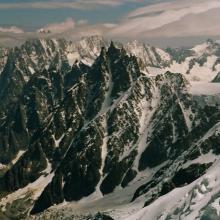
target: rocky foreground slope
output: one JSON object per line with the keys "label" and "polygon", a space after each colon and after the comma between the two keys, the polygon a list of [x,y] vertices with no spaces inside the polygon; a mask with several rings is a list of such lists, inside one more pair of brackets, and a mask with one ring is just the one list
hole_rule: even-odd
{"label": "rocky foreground slope", "polygon": [[[5,49],[2,58],[2,71],[0,77],[0,96],[2,101],[0,107],[0,219],[129,219],[167,219],[219,219],[219,176],[218,171],[220,149],[219,145],[220,113],[217,105],[201,105],[194,101],[188,79],[192,79],[194,72],[173,73],[169,70],[178,64],[184,65],[185,60],[193,59],[196,66],[200,56],[217,56],[218,44],[210,41],[196,49],[190,50],[190,55],[182,57],[184,52],[165,51],[135,42],[123,46],[119,43],[107,42],[97,37],[92,37],[73,43],[62,40],[35,40],[25,43],[21,48]],[[218,65],[216,60],[215,70],[209,73],[215,77]],[[201,68],[206,67],[207,60],[201,63]]]}

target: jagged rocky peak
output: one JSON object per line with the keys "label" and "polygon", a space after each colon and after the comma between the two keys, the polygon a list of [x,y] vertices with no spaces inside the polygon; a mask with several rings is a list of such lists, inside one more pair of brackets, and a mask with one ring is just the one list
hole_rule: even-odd
{"label": "jagged rocky peak", "polygon": [[[25,63],[26,70],[29,74],[41,70],[46,67],[50,66],[51,63],[67,63],[70,67],[74,64],[76,60],[82,60],[87,65],[91,65],[100,53],[102,47],[109,47],[110,42],[104,39],[100,36],[93,36],[89,37],[85,37],[79,40],[72,42],[66,40],[48,39],[50,38],[30,40],[25,43],[19,48],[15,48],[13,52],[17,54],[17,66],[23,71],[22,65],[21,67],[19,63]],[[182,48],[178,49],[174,49],[168,48],[166,51],[137,41],[130,42],[126,44],[114,43],[118,47],[124,47],[127,52],[137,57],[140,66],[142,70],[147,72],[151,71],[146,68],[147,67],[167,68],[167,70],[178,72],[185,74],[200,75],[196,70],[204,66],[208,58],[210,69],[208,66],[207,72],[212,70],[214,72],[218,70],[219,43],[215,41],[208,40],[208,41],[191,49],[186,49]],[[4,49],[4,55],[0,59],[2,64],[4,64],[8,54],[8,50]],[[193,76],[190,78],[194,78],[197,76]],[[202,70],[202,72],[206,70]]]}
{"label": "jagged rocky peak", "polygon": [[[22,45],[21,47],[17,47],[6,50],[2,50],[2,56],[0,58],[2,65],[2,71],[0,77],[0,83],[2,87],[0,94],[3,99],[3,105],[6,110],[10,106],[12,102],[16,101],[22,91],[23,86],[31,79],[34,74],[41,73],[44,69],[48,70],[53,69],[58,72],[60,71],[66,73],[70,71],[73,64],[78,61],[91,66],[96,58],[99,56],[102,47],[105,46],[105,42],[101,38],[97,37],[87,37],[89,38],[84,38],[78,42],[73,43],[63,39],[37,39],[29,40]],[[0,105],[0,110],[2,107]]]}
{"label": "jagged rocky peak", "polygon": [[158,48],[139,42],[136,39],[135,41],[127,43],[125,46],[125,49],[130,53],[137,57],[141,66],[143,70],[147,71],[146,68],[147,66],[158,67],[162,67],[168,65],[171,61],[170,55],[164,51]]}
{"label": "jagged rocky peak", "polygon": [[[101,111],[102,115],[98,109],[94,109],[87,119],[92,120],[82,128],[74,139],[60,167],[55,171],[55,175],[51,183],[49,183],[37,201],[32,212],[34,214],[54,204],[59,203],[65,200],[68,201],[77,200],[96,192],[100,190],[104,194],[110,193],[119,185],[126,186],[137,174],[137,166],[141,152],[145,153],[144,148],[140,143],[144,145],[151,144],[155,141],[156,143],[156,138],[152,136],[152,140],[147,143],[147,128],[153,127],[159,123],[169,123],[167,122],[157,121],[160,114],[168,111],[168,104],[162,96],[163,92],[163,86],[169,86],[167,81],[170,79],[179,84],[178,89],[182,85],[178,79],[181,75],[177,76],[177,81],[171,73],[167,73],[164,77],[158,78],[153,82],[143,75],[135,78],[130,87],[120,90],[120,96],[113,97],[113,103],[106,107],[105,111]],[[150,105],[157,101],[159,105],[154,108],[158,108],[152,116],[152,125],[139,121],[141,117],[147,117],[142,111],[138,114],[135,108],[143,102],[147,102],[149,106],[149,112],[151,108]],[[94,87],[100,91],[94,94],[93,87],[87,86],[92,93],[89,91],[88,95],[95,103],[104,102],[110,97],[99,94],[103,92],[101,84],[98,84]],[[119,49],[111,45],[108,51],[111,55],[108,59],[113,57],[118,59]],[[161,143],[172,143],[177,137],[160,136]],[[110,60],[111,73],[113,82],[120,88],[120,81],[114,80],[114,68]],[[153,166],[163,161],[151,162],[143,165],[143,158],[141,168],[149,166]],[[158,88],[160,92],[157,97],[157,94],[150,95],[154,90],[154,86],[157,86],[157,82],[159,83]],[[182,136],[186,130],[186,134],[188,129],[186,126],[175,132],[177,136],[179,131]],[[169,156],[163,148],[164,153],[162,161]],[[94,69],[100,60],[96,61],[91,70],[93,74]],[[160,127],[161,134],[168,128]],[[139,94],[140,87],[147,88]],[[89,186],[82,187],[82,184],[89,182]],[[97,107],[101,110],[103,105],[98,104]],[[154,153],[149,152],[151,159]],[[107,153],[105,158],[101,157],[105,153]],[[185,123],[183,115],[181,120]],[[62,185],[57,184],[62,180]],[[96,187],[100,184],[100,189]],[[98,72],[96,68],[96,77]],[[142,129],[146,131],[142,133]],[[117,171],[117,176],[114,175]],[[125,172],[128,175],[124,176]]]}
{"label": "jagged rocky peak", "polygon": [[97,36],[93,36],[83,37],[81,38],[80,43],[82,46],[83,47],[88,50],[96,52],[93,50],[95,50],[104,46],[106,46],[106,40],[102,37],[104,36],[95,35]]}
{"label": "jagged rocky peak", "polygon": [[213,56],[216,55],[218,56],[219,44],[217,41],[214,41],[210,39],[207,40],[207,41],[201,44],[195,46],[191,48],[167,48],[166,51],[171,55],[172,59],[176,60],[178,63],[182,63],[186,59],[190,57],[198,58],[201,57],[213,55]]}
{"label": "jagged rocky peak", "polygon": [[[45,68],[49,68],[50,65],[56,65],[60,67],[62,63],[66,63],[66,65],[72,66],[77,59],[82,60],[88,64],[92,64],[99,54],[102,46],[105,46],[105,42],[102,38],[97,36],[83,38],[77,42],[70,42],[66,40],[62,39],[53,39],[45,38],[29,40],[24,43],[21,47],[17,47],[10,49],[15,56],[15,63],[17,68],[25,72],[25,76],[28,80],[29,75],[34,73],[40,71]],[[6,49],[2,50],[1,55],[1,61],[3,65],[8,54]]]}
{"label": "jagged rocky peak", "polygon": [[77,43],[77,41],[72,43],[71,44],[68,50],[67,59],[68,57],[69,63],[73,64],[76,60],[80,60],[86,64],[91,66],[96,58],[99,56],[102,47],[107,47],[108,43],[103,37],[99,36],[88,36],[90,37],[85,37],[81,38]]}
{"label": "jagged rocky peak", "polygon": [[[178,49],[173,49],[169,48],[164,50],[136,41],[131,42],[126,44],[114,43],[117,48],[124,48],[127,53],[136,56],[140,69],[145,72],[155,76],[155,72],[165,72],[163,69],[173,72],[179,72],[183,74],[191,81],[211,81],[220,70],[219,63],[219,43],[210,40],[205,43],[192,48],[186,49],[182,48]],[[15,61],[17,69],[23,73],[25,81],[28,81],[30,75],[45,68],[49,68],[51,66],[56,67],[65,71],[68,71],[73,64],[78,61],[90,66],[92,65],[95,59],[99,56],[102,47],[109,48],[110,42],[99,36],[92,36],[90,37],[85,37],[77,41],[71,42],[66,40],[48,39],[47,38],[43,39],[30,40],[25,43],[19,48],[12,49],[16,57]],[[5,65],[7,59],[8,53],[6,49],[5,55],[0,59],[2,64]]]}
{"label": "jagged rocky peak", "polygon": [[[45,210],[52,205],[67,201],[78,200],[93,193],[101,192],[103,194],[111,193],[119,185],[126,187],[128,183],[132,181],[138,173],[138,169],[143,170],[147,167],[156,166],[171,156],[167,151],[170,144],[174,143],[180,135],[185,135],[190,129],[186,121],[191,114],[184,115],[184,111],[189,111],[190,101],[180,92],[184,90],[184,81],[183,76],[170,73],[151,79],[140,73],[136,57],[128,56],[123,48],[119,49],[112,42],[108,50],[103,48],[101,54],[91,67],[77,66],[77,71],[73,68],[64,78],[76,72],[80,72],[73,81],[72,87],[68,86],[68,90],[62,86],[64,97],[60,98],[58,110],[50,100],[55,96],[55,91],[51,90],[56,82],[51,80],[55,73],[50,73],[46,70],[29,81],[24,90],[24,102],[27,118],[27,126],[30,137],[30,142],[25,153],[5,174],[1,180],[3,184],[2,188],[9,192],[14,191],[29,184],[35,185],[39,181],[43,181],[43,187],[38,192],[39,196],[35,202],[32,214]],[[176,98],[181,99],[173,107],[172,111],[169,110],[170,103],[174,99],[164,92],[170,93],[176,91]],[[156,145],[160,153],[158,160],[153,161],[146,159],[154,157]],[[31,164],[35,164],[36,159],[38,163],[38,169],[34,169],[35,165],[28,168]],[[182,122],[184,126],[176,127],[177,120]],[[174,118],[174,114],[177,119],[172,119],[174,129],[170,123],[170,117]],[[167,114],[167,118],[161,119],[162,114]],[[22,181],[19,180],[19,176],[23,176]],[[158,135],[161,139],[158,144]],[[157,130],[157,136],[153,135]],[[145,148],[151,150],[146,152]]]}
{"label": "jagged rocky peak", "polygon": [[[112,41],[107,43],[98,37],[90,37],[73,43],[64,40],[36,40],[25,43],[22,47],[11,50],[5,67],[0,77],[0,94],[3,101],[0,106],[0,217],[12,219],[37,218],[62,219],[62,215],[68,218],[77,219],[74,211],[78,211],[80,220],[84,218],[88,219],[91,210],[91,219],[101,218],[106,219],[124,219],[121,214],[127,217],[140,210],[144,212],[156,202],[167,198],[180,188],[190,193],[188,189],[206,173],[215,168],[214,160],[219,158],[219,121],[220,117],[218,108],[214,106],[201,109],[193,100],[192,96],[189,92],[189,83],[184,74],[171,72],[162,66],[170,59],[162,59],[163,53],[158,49],[135,42],[128,45],[120,45]],[[159,65],[164,68],[164,73],[152,76],[142,70],[149,65],[157,69],[154,65]],[[37,71],[30,73],[25,72],[35,61],[43,64]],[[169,213],[174,216],[178,213],[169,209]],[[108,212],[103,214],[97,214],[100,210]],[[128,207],[130,211],[123,211],[123,207]],[[179,200],[175,196],[176,204]],[[72,203],[78,201],[77,206]],[[24,80],[24,75],[29,77]]]}
{"label": "jagged rocky peak", "polygon": [[213,56],[215,55],[219,56],[220,45],[218,41],[214,41],[210,39],[208,39],[205,43],[198,45],[192,48],[192,50],[195,54],[197,56],[206,56],[204,55],[208,56],[213,55]]}

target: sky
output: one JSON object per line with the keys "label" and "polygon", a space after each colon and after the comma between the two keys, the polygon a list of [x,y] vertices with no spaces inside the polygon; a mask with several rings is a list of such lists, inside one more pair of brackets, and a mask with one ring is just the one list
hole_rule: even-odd
{"label": "sky", "polygon": [[[220,39],[220,0],[43,0],[39,1],[35,0],[0,0],[0,45],[7,46],[18,44],[29,38],[49,36],[49,37],[66,38],[72,40],[77,39],[83,36],[94,35],[102,35],[107,38],[116,40],[125,41],[138,40],[158,46],[164,47],[169,46],[173,47],[186,46],[204,41],[208,38]],[[42,30],[49,31],[46,35]]]}

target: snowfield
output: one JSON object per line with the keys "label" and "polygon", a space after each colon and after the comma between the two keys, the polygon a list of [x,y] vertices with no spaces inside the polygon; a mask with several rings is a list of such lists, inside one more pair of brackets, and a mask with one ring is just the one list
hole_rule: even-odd
{"label": "snowfield", "polygon": [[220,219],[220,205],[219,201],[220,197],[220,158],[209,152],[207,155],[203,155],[190,163],[206,163],[213,162],[213,165],[208,170],[206,174],[190,184],[182,187],[176,188],[165,195],[160,197],[150,205],[143,208],[145,201],[144,195],[130,203],[134,191],[140,186],[147,181],[147,180],[159,167],[152,170],[146,170],[139,174],[138,176],[127,188],[123,189],[118,188],[112,193],[100,199],[94,200],[90,200],[86,198],[78,202],[64,203],[57,206],[54,206],[44,213],[33,219],[44,219],[46,216],[48,220],[52,213],[56,213],[57,219],[61,219],[62,215],[68,218],[76,216],[80,219],[84,219],[83,216],[94,214],[98,212],[102,212],[110,216],[116,220],[164,220],[168,219],[173,220],[200,220],[210,208],[214,214],[215,219]]}
{"label": "snowfield", "polygon": [[213,165],[206,174],[192,183],[186,186],[179,188],[174,189],[174,190],[158,199],[153,203],[127,218],[122,219],[125,220],[147,220],[145,219],[154,220],[164,220],[169,219],[178,220],[176,219],[185,220],[192,220],[201,219],[207,208],[207,207],[212,208],[214,213],[216,213],[216,219],[220,219],[220,214],[219,212],[220,208],[219,197],[213,202],[211,202],[213,197],[220,192],[220,176],[219,172],[220,166],[220,158],[218,158]]}
{"label": "snowfield", "polygon": [[220,95],[220,83],[201,82],[189,82],[191,83],[190,92],[194,95]]}

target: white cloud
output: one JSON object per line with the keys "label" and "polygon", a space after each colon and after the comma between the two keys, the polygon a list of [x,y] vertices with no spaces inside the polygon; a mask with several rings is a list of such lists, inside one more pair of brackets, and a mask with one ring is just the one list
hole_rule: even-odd
{"label": "white cloud", "polygon": [[180,20],[173,22],[151,31],[146,31],[143,36],[149,36],[153,37],[156,36],[171,37],[175,36],[176,37],[197,36],[219,36],[220,34],[220,27],[219,20],[220,8],[215,8],[217,9],[213,9],[206,12],[195,15],[196,14],[190,14],[186,16]]}
{"label": "white cloud", "polygon": [[66,32],[66,31],[73,30],[75,27],[75,22],[72,18],[68,18],[66,21],[59,23],[48,24],[47,26],[43,27],[44,30],[49,31],[54,34]]}
{"label": "white cloud", "polygon": [[88,23],[76,23],[75,28],[70,30],[70,29],[60,34],[55,34],[54,38],[55,37],[63,37],[71,40],[80,38],[81,37],[92,35],[99,35],[106,36],[106,32],[107,34],[111,28],[115,25],[113,24],[98,24],[92,25]]}
{"label": "white cloud", "polygon": [[61,38],[65,38],[69,40],[72,40],[80,38],[86,36],[95,35],[99,35],[106,36],[109,31],[117,26],[117,24],[110,23],[106,23],[94,24],[95,25],[89,24],[88,20],[83,20],[75,21],[71,18],[69,18],[65,21],[60,23],[49,24],[36,31],[39,33],[29,33],[28,38],[30,38],[30,36],[39,37],[46,37]]}
{"label": "white cloud", "polygon": [[[120,37],[124,36],[125,37],[129,35],[130,38],[142,38],[152,36],[163,36],[163,34],[171,36],[176,36],[185,33],[189,35],[194,35],[197,27],[192,27],[193,22],[196,24],[193,20],[187,23],[182,30],[179,27],[177,32],[176,29],[178,27],[177,23],[180,22],[190,15],[192,19],[195,19],[203,14],[208,12],[214,9],[218,8],[220,9],[220,0],[186,0],[184,1],[180,0],[177,1],[166,3],[157,4],[150,6],[143,7],[136,10],[127,15],[120,24],[109,33],[110,36]],[[204,23],[200,21],[200,33],[201,35],[204,28],[204,32],[209,27]],[[172,34],[168,33],[164,29],[161,33],[159,30],[169,25]],[[211,18],[213,16],[211,12],[210,14]]]}
{"label": "white cloud", "polygon": [[6,33],[10,33],[19,34],[24,33],[24,31],[22,29],[15,26],[10,26],[12,27],[0,27],[0,32]]}

